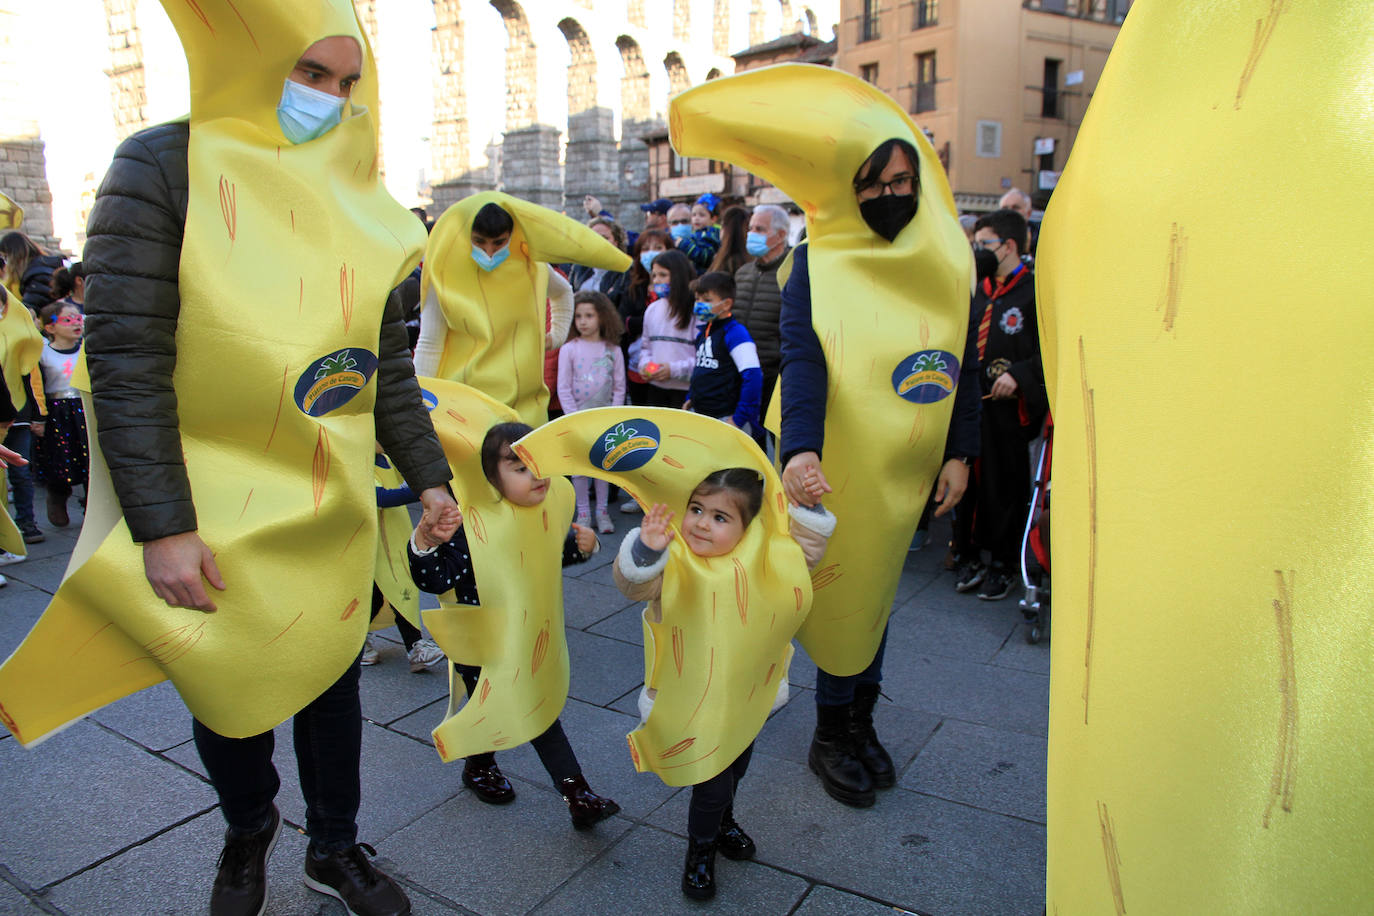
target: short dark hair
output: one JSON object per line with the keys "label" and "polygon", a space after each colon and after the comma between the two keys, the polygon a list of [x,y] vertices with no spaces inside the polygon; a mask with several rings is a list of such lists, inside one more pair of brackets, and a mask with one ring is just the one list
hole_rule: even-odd
{"label": "short dark hair", "polygon": [[1016,244],[1018,256],[1026,251],[1028,236],[1028,228],[1026,220],[1019,212],[1009,209],[1001,209],[978,218],[974,226],[974,232],[984,229],[990,229],[997,233],[998,237]]}
{"label": "short dark hair", "polygon": [[692,290],[697,294],[715,293],[722,299],[733,299],[736,292],[736,285],[732,275],[723,271],[709,271],[696,279],[692,285]]}
{"label": "short dark hair", "polygon": [[83,262],[77,261],[69,267],[60,267],[55,269],[50,279],[50,294],[54,300],[64,298],[74,291],[76,279],[85,277]]}
{"label": "short dark hair", "polygon": [[913,187],[913,194],[919,197],[920,183],[920,160],[916,147],[908,141],[900,138],[892,138],[880,144],[858,169],[853,177],[853,187],[856,193],[875,183],[890,160],[894,151],[900,149],[905,153],[912,166],[914,176]]}
{"label": "short dark hair", "polygon": [[490,239],[494,239],[514,230],[514,220],[506,210],[497,204],[493,203],[488,203],[479,210],[474,218],[471,231]]}
{"label": "short dark hair", "polygon": [[500,487],[498,470],[502,449],[511,446],[533,430],[532,426],[519,422],[503,422],[492,426],[485,435],[480,450],[480,456],[483,473],[490,484],[504,497]]}
{"label": "short dark hair", "polygon": [[718,470],[710,474],[697,485],[689,498],[710,495],[717,492],[727,492],[734,501],[741,516],[742,526],[747,527],[761,510],[764,490],[764,482],[759,472],[749,468],[737,467]]}
{"label": "short dark hair", "polygon": [[[600,340],[617,345],[624,331],[623,322],[612,301],[603,293],[593,290],[584,290],[576,293],[574,297],[574,306],[585,303],[594,306],[600,326]],[[569,330],[569,340],[578,334],[574,323]]]}

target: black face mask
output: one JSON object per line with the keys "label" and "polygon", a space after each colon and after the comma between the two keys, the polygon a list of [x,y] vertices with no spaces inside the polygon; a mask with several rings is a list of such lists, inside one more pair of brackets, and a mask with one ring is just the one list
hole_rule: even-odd
{"label": "black face mask", "polygon": [[918,201],[914,194],[899,195],[891,194],[885,194],[859,203],[861,216],[866,224],[877,234],[890,243],[900,232],[915,216],[918,208]]}
{"label": "black face mask", "polygon": [[984,280],[996,276],[999,260],[992,251],[980,247],[974,249],[974,259],[977,279],[980,284]]}

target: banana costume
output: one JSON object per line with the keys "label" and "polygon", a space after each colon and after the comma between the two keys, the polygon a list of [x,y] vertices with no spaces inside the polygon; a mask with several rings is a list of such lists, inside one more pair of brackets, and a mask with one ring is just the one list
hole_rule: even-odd
{"label": "banana costume", "polygon": [[453,486],[460,506],[481,604],[456,604],[452,592],[439,596],[440,608],[423,611],[424,624],[451,660],[482,667],[476,696],[459,705],[467,690],[450,665],[450,703],[443,720],[432,732],[436,750],[445,762],[483,752],[514,747],[542,734],[559,715],[567,699],[570,668],[564,625],[560,558],[573,516],[572,485],[563,478],[552,479],[544,502],[534,507],[517,506],[502,497],[483,475],[479,451],[487,432],[495,424],[519,420],[512,409],[468,386],[428,377],[421,380],[435,426],[454,475]]}
{"label": "banana costume", "polygon": [[[447,326],[441,353],[434,366],[424,354],[417,354],[417,370],[424,374],[469,385],[514,408],[521,421],[535,427],[547,421],[548,390],[544,382],[545,305],[548,285],[547,263],[571,262],[618,271],[629,269],[631,259],[589,228],[557,212],[493,190],[468,197],[444,211],[430,233],[421,280],[423,302],[437,301]],[[471,228],[477,214],[488,202],[501,206],[514,220],[507,260],[492,271],[485,271],[472,259]]]}
{"label": "banana costume", "polygon": [[24,218],[24,209],[4,193],[0,193],[0,230],[11,230],[21,228]]}
{"label": "banana costume", "polygon": [[[32,315],[15,291],[6,290],[6,303],[0,306],[0,358],[3,362],[3,381],[17,410],[29,399],[23,379],[36,367],[45,342],[34,324]],[[0,549],[23,556],[27,555],[27,548],[8,510],[8,499],[4,487],[0,484]],[[22,211],[0,195],[0,204],[8,204],[18,212],[18,222],[22,222]],[[5,218],[4,210],[0,207],[0,222]]]}
{"label": "banana costume", "polygon": [[[418,628],[420,624],[419,592],[410,575],[407,547],[413,528],[409,511],[404,505],[377,509],[378,525],[377,551],[374,580],[384,598],[383,606],[369,628],[376,631],[391,626],[397,613]],[[377,464],[374,471],[376,485],[385,489],[397,489],[405,484],[404,478],[388,459],[382,456],[387,466]]]}
{"label": "banana costume", "polygon": [[[772,182],[797,202],[806,213],[813,323],[826,355],[828,378],[823,466],[834,492],[825,502],[841,521],[821,567],[812,574],[817,598],[798,638],[821,669],[834,675],[858,674],[873,660],[893,602],[906,550],[940,466],[967,329],[972,259],[942,167],[931,145],[896,103],[868,83],[834,69],[808,65],[779,65],[713,81],[676,96],[670,106],[671,141],[681,155],[731,161]],[[853,175],[878,145],[891,138],[905,139],[918,149],[920,182],[918,212],[890,245],[862,221],[852,186]],[[790,260],[779,272],[780,283],[790,271]],[[776,432],[776,407],[768,419]]]}
{"label": "banana costume", "polygon": [[[118,513],[108,477],[92,449],[92,509],[59,593],[27,638],[0,670],[0,717],[19,740],[28,745],[87,712],[169,677],[196,718],[221,735],[241,738],[271,729],[328,688],[356,657],[366,630],[377,533],[373,465],[378,330],[386,295],[417,262],[424,238],[414,217],[387,195],[377,179],[376,71],[369,47],[348,0],[283,5],[269,0],[197,0],[164,4],[187,53],[191,87],[188,214],[180,263],[181,299],[174,378],[183,444],[203,541],[212,546],[228,590],[214,594],[217,614],[170,607],[155,596],[144,576],[141,552]],[[322,37],[351,35],[364,51],[364,70],[341,124],[314,141],[294,146],[284,140],[275,112],[284,80],[304,50]],[[298,339],[274,331],[285,315],[311,333]]]}
{"label": "banana costume", "polygon": [[656,772],[668,786],[702,783],[730,765],[754,739],[764,723],[793,654],[790,641],[811,608],[811,583],[801,548],[789,533],[789,516],[779,477],[748,435],[714,418],[663,408],[609,407],[566,414],[526,436],[516,448],[536,475],[582,474],[607,479],[630,492],[642,505],[666,504],[681,516],[693,491],[710,472],[727,467],[752,467],[766,478],[762,509],[729,556],[698,558],[676,537],[670,542],[662,595],[663,620],[657,624],[644,619],[645,684],[658,692],[650,716],[626,738],[637,770]]}
{"label": "banana costume", "polygon": [[[1368,669],[1374,653],[1374,537],[1369,504],[1374,482],[1368,422],[1374,402],[1367,384],[1367,292],[1357,266],[1362,212],[1322,206],[1374,181],[1370,76],[1374,69],[1374,21],[1365,2],[1337,0],[1299,4],[1247,1],[1136,4],[1120,33],[1044,223],[1037,256],[1044,366],[1056,423],[1053,545],[1056,609],[1050,708],[1047,905],[1050,913],[1346,913],[1365,910],[1374,894],[1370,826],[1374,821],[1374,684]],[[1302,141],[1300,163],[1285,142],[1297,124]]]}

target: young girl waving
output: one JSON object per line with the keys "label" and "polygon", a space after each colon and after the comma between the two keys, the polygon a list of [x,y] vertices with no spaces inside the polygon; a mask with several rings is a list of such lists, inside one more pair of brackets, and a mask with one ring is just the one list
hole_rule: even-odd
{"label": "young girl waving", "polygon": [[[626,377],[623,355],[618,345],[622,331],[620,318],[608,297],[596,290],[576,293],[572,333],[558,354],[558,399],[565,414],[592,408],[623,405],[625,401]],[[576,524],[590,528],[592,518],[589,505],[589,477],[576,475],[573,479],[576,496]],[[616,530],[607,510],[609,484],[598,478],[595,483],[597,529],[602,533],[611,533]]]}

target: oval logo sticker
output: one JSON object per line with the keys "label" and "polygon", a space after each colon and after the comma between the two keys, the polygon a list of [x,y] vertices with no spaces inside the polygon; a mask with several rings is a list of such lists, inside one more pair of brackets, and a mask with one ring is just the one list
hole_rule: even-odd
{"label": "oval logo sticker", "polygon": [[339,408],[356,396],[368,384],[378,365],[377,357],[365,349],[345,348],[320,358],[309,365],[299,378],[293,393],[295,402],[304,413],[313,417],[319,417]]}
{"label": "oval logo sticker", "polygon": [[638,469],[647,464],[656,453],[660,443],[660,432],[656,425],[644,419],[629,419],[605,431],[593,445],[589,453],[589,460],[594,466],[606,471],[626,471]]}
{"label": "oval logo sticker", "polygon": [[893,372],[892,383],[897,394],[907,401],[920,404],[928,404],[937,402],[948,396],[954,391],[959,371],[959,360],[949,352],[937,350],[926,350],[914,354],[902,360]]}
{"label": "oval logo sticker", "polygon": [[430,391],[422,387],[421,390],[422,401],[427,410],[431,412],[437,408],[438,404],[437,396]]}

